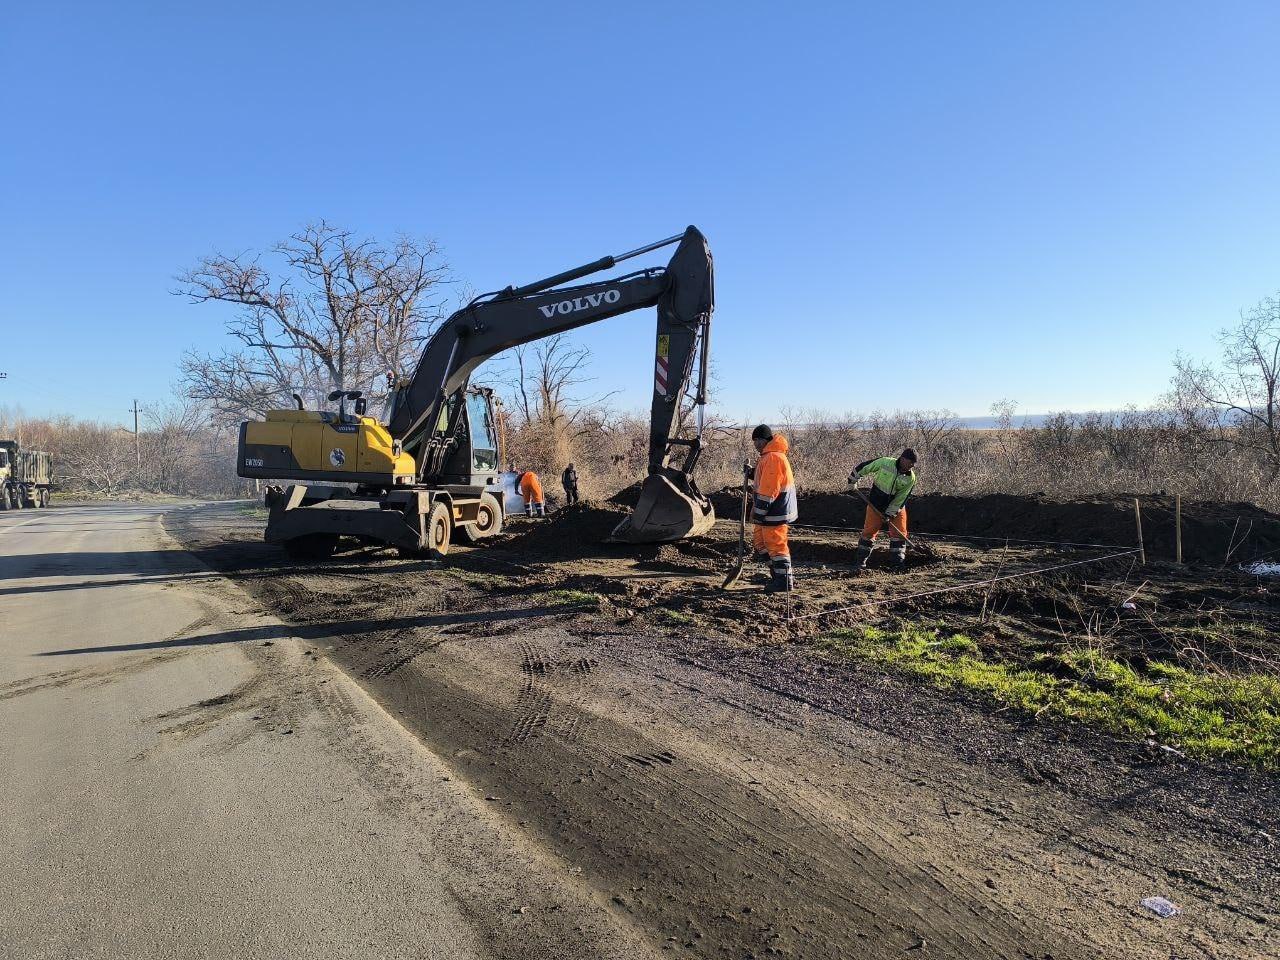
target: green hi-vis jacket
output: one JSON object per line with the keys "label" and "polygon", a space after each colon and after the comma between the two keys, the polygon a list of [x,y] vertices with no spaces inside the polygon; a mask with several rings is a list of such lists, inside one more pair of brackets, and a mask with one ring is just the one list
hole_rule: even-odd
{"label": "green hi-vis jacket", "polygon": [[916,475],[914,470],[904,475],[897,471],[897,457],[884,457],[860,463],[854,470],[858,477],[872,476],[874,484],[868,498],[876,508],[882,512],[902,507],[910,495],[916,483]]}

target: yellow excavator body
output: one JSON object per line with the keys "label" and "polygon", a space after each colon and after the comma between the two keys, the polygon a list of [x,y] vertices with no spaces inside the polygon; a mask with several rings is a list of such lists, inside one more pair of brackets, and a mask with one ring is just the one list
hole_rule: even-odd
{"label": "yellow excavator body", "polygon": [[241,476],[269,479],[299,479],[383,486],[399,486],[413,483],[416,477],[416,465],[413,457],[402,451],[385,426],[371,416],[342,417],[328,412],[300,410],[273,410],[261,421],[247,421],[241,425],[239,444],[239,472]]}

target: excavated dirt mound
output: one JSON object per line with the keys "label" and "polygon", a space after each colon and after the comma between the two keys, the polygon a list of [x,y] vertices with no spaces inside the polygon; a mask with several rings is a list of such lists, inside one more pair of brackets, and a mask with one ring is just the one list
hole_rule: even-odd
{"label": "excavated dirt mound", "polygon": [[631,510],[610,501],[585,501],[555,512],[544,520],[518,521],[510,533],[492,541],[492,545],[521,555],[528,562],[627,557],[646,563],[667,563],[712,568],[723,566],[736,551],[718,540],[702,538],[664,544],[608,543],[608,538],[619,523],[631,514]]}
{"label": "excavated dirt mound", "polygon": [[[932,494],[912,498],[909,504],[910,526],[917,533],[1091,543],[1125,546],[1137,545],[1132,497],[1060,502],[1033,496],[996,495],[965,497]],[[1233,564],[1280,554],[1280,517],[1249,504],[1195,501],[1183,503],[1183,557],[1188,562],[1224,564],[1230,549]],[[800,525],[811,524],[858,528],[863,520],[866,505],[856,495],[843,493],[805,493],[800,496]],[[1175,557],[1174,504],[1172,497],[1141,496],[1144,537],[1149,559],[1167,560]],[[728,487],[711,496],[719,516],[737,517],[741,487]]]}
{"label": "excavated dirt mound", "polygon": [[638,481],[614,493],[607,501],[608,504],[630,508],[634,508],[638,502],[643,486],[643,481]]}
{"label": "excavated dirt mound", "polygon": [[495,540],[494,544],[536,557],[572,558],[600,553],[609,548],[620,553],[620,545],[609,545],[604,543],[617,525],[630,514],[630,509],[606,501],[584,501],[559,510],[544,519],[517,522],[510,528],[512,532]]}

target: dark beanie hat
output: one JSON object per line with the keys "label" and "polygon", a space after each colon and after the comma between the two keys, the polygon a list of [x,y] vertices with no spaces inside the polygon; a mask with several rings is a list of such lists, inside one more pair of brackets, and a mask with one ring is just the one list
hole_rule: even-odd
{"label": "dark beanie hat", "polygon": [[914,449],[909,447],[904,449],[901,455],[901,458],[910,459],[913,463],[918,462],[918,458]]}
{"label": "dark beanie hat", "polygon": [[753,429],[752,436],[752,440],[763,440],[767,441],[773,438],[773,433],[770,427],[765,424],[760,424]]}

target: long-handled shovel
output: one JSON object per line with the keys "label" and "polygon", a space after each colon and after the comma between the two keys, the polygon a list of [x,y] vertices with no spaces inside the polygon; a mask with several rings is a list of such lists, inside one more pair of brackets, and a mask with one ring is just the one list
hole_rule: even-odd
{"label": "long-handled shovel", "polygon": [[743,467],[743,491],[741,501],[740,525],[737,558],[733,567],[722,585],[722,589],[727,589],[738,580],[742,572],[746,554],[746,533],[748,512],[751,493],[749,479],[751,475],[750,465],[744,462]]}
{"label": "long-handled shovel", "polygon": [[850,488],[880,517],[891,534],[896,534],[902,538],[911,549],[915,550],[929,560],[936,561],[940,559],[930,546],[922,543],[918,544],[910,539],[901,530],[894,526],[888,517],[880,510],[872,504],[868,497],[858,487],[854,486]]}

